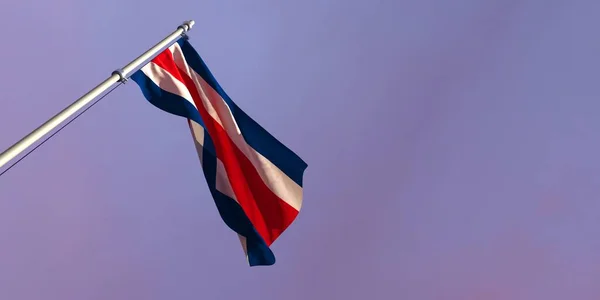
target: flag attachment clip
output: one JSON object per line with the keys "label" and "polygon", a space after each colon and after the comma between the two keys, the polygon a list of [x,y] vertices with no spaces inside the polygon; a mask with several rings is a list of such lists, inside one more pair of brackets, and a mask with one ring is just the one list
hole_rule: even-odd
{"label": "flag attachment clip", "polygon": [[125,84],[127,81],[128,80],[123,73],[123,70],[121,69],[117,69],[110,74],[113,75],[118,75],[119,77],[119,82]]}

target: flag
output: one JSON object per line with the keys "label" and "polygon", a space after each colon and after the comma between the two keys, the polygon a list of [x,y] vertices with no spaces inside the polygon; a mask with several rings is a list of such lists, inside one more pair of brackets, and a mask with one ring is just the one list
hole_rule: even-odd
{"label": "flag", "polygon": [[308,164],[275,138],[251,118],[232,101],[217,82],[202,59],[186,39],[182,38],[131,76],[141,89],[146,99],[152,104],[163,111],[186,118],[192,135],[205,178],[219,213],[225,224],[238,235],[250,266],[275,264],[275,257],[269,247],[295,219],[301,209],[303,190],[302,186],[303,174]]}

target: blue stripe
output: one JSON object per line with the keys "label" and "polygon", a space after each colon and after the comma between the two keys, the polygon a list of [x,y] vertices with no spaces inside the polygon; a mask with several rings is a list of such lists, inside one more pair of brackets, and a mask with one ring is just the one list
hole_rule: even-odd
{"label": "blue stripe", "polygon": [[303,174],[307,165],[301,158],[275,138],[237,106],[229,97],[218,83],[200,56],[186,39],[180,39],[178,42],[181,47],[186,60],[190,67],[204,79],[224,100],[230,108],[244,138],[249,145],[279,168],[283,172],[300,186],[302,186],[303,180]]}
{"label": "blue stripe", "polygon": [[157,85],[140,70],[137,70],[131,77],[138,85],[142,91],[145,97],[150,103],[163,111],[189,119],[193,120],[205,128],[205,126],[198,111],[190,102],[178,95],[166,91],[162,89]]}
{"label": "blue stripe", "polygon": [[[207,181],[209,189],[212,195],[220,215],[227,226],[237,233],[245,237],[246,239],[248,258],[250,266],[267,265],[273,265],[275,262],[275,256],[258,233],[241,207],[236,201],[216,190],[216,164],[217,160],[213,142],[209,135],[205,134],[205,138],[203,143],[202,164],[203,172]],[[147,100],[152,104],[160,109],[169,113],[193,120],[206,129],[198,112],[194,106],[182,97],[165,91],[160,88],[141,71],[137,71],[131,77],[139,86]]]}

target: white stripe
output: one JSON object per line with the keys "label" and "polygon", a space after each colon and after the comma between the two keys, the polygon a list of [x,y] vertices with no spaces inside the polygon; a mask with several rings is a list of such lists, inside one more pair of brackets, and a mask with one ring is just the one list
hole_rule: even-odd
{"label": "white stripe", "polygon": [[247,239],[243,236],[238,234],[239,239],[242,246],[244,252],[247,258],[248,253],[247,252]]}
{"label": "white stripe", "polygon": [[187,72],[188,76],[193,79],[203,104],[207,111],[213,111],[216,115],[210,114],[224,129],[237,147],[241,150],[254,166],[257,170],[264,183],[269,187],[271,191],[281,199],[297,210],[300,210],[302,203],[302,188],[270,161],[248,145],[242,135],[228,106],[218,93],[195,72],[186,62],[179,44],[176,44],[169,50],[173,51],[173,55],[176,64],[181,71]]}
{"label": "white stripe", "polygon": [[[216,189],[220,192],[234,200],[234,201],[238,202],[227,175],[227,173],[223,163],[220,159],[217,158],[216,173]],[[201,163],[203,163],[202,158],[203,146],[205,131],[203,127],[194,121],[190,119],[190,128],[196,147],[197,152],[200,159]]]}
{"label": "white stripe", "polygon": [[[168,48],[171,52],[173,56],[175,62],[180,71],[184,71],[193,81],[200,96],[201,101],[206,110],[211,117],[219,124],[223,127],[221,120],[220,115],[211,104],[207,101],[208,97],[203,93],[205,92],[203,88],[197,84],[197,80],[191,76],[189,72],[185,68],[181,68],[177,62],[184,60],[178,43],[176,43]],[[175,49],[179,49],[179,51],[175,51]],[[174,80],[179,81],[178,78]],[[190,92],[188,89],[188,95]],[[187,86],[185,89],[187,90]]]}
{"label": "white stripe", "polygon": [[[201,100],[208,112],[219,124],[223,126],[220,116],[222,112],[217,112],[211,102],[210,103],[211,98],[206,95],[205,91],[205,87],[199,83],[203,81],[200,75],[193,71],[186,61],[179,44],[176,43],[168,48],[172,55],[176,64],[179,69],[184,71],[192,80],[196,88],[200,95]],[[241,135],[241,131],[238,126],[236,121],[230,108],[226,105],[227,113],[229,116],[229,120],[233,121],[230,124],[235,127],[237,134]]]}
{"label": "white stripe", "polygon": [[199,159],[202,164],[203,160],[203,149],[204,137],[205,133],[204,130],[201,125],[192,120],[189,120],[189,125],[196,148]]}
{"label": "white stripe", "polygon": [[145,75],[162,89],[173,94],[181,96],[183,98],[191,104],[197,109],[189,90],[187,88],[184,83],[178,80],[174,77],[168,72],[153,62],[150,62],[146,65],[140,69]]}
{"label": "white stripe", "polygon": [[226,170],[224,165],[220,159],[217,159],[216,174],[216,189],[227,196],[238,202],[229,180]]}

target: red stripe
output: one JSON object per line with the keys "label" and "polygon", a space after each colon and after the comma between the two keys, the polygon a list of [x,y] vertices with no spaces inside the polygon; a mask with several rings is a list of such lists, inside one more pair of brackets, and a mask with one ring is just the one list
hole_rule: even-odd
{"label": "red stripe", "polygon": [[168,72],[174,77],[184,83],[189,90],[211,137],[213,141],[218,158],[223,162],[230,182],[238,202],[258,232],[269,246],[296,218],[298,211],[274,194],[263,181],[255,167],[240,149],[236,146],[222,126],[210,116],[203,104],[201,97],[193,81],[183,70],[179,70],[174,61],[172,53],[167,49],[152,61]]}

